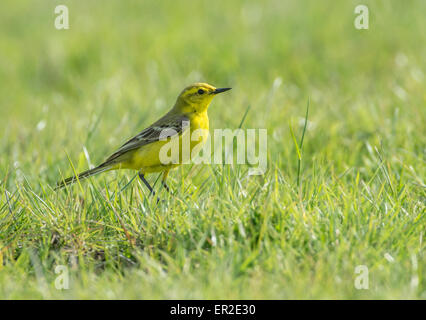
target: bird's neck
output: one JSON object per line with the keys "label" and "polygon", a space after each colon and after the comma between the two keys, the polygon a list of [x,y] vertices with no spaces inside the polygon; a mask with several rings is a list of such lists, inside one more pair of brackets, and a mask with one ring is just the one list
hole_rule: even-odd
{"label": "bird's neck", "polygon": [[199,116],[203,115],[207,116],[207,111],[211,101],[205,102],[207,103],[197,104],[193,104],[189,103],[184,100],[182,100],[178,99],[175,104],[175,105],[172,110],[175,113],[182,113],[189,116],[195,116],[199,115]]}

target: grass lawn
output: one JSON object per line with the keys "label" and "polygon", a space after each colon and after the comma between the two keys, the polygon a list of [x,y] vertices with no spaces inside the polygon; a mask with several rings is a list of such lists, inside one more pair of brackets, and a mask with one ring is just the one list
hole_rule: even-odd
{"label": "grass lawn", "polygon": [[[0,16],[0,299],[103,299],[118,298],[159,299],[182,298],[219,299],[390,299],[426,299],[425,245],[426,153],[426,1],[362,1],[369,9],[369,30],[356,30],[354,9],[360,1],[152,1],[26,1],[2,0]],[[158,181],[154,187],[162,200],[157,204],[132,171],[109,172],[57,192],[52,189],[58,179],[77,172],[99,163],[124,142],[170,109],[180,91],[188,84],[200,81],[234,89],[216,98],[209,109],[210,127],[237,129],[244,118],[242,128],[268,129],[268,169],[264,175],[248,176],[249,165],[186,165],[170,173],[168,182],[173,194],[167,194]],[[68,5],[70,29],[55,30],[55,5]],[[310,107],[299,167],[297,143],[301,141],[308,99]],[[59,290],[55,285],[67,272],[69,289]],[[147,177],[152,184],[157,181],[158,173]],[[365,289],[356,289],[361,278]]]}

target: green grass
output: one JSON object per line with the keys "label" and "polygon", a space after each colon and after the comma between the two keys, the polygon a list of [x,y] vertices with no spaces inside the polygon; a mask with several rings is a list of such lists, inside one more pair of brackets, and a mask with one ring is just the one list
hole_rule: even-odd
{"label": "green grass", "polygon": [[[370,8],[370,30],[356,30],[353,24],[356,1],[187,1],[66,1],[70,14],[70,30],[57,31],[54,27],[54,7],[64,1],[6,1],[1,2],[0,20],[0,299],[56,298],[275,298],[425,299],[425,229],[426,64],[425,1],[364,1]],[[267,128],[268,132],[268,170],[264,176],[247,176],[248,167],[213,165],[185,166],[171,173],[169,183],[174,195],[168,195],[157,182],[155,187],[163,201],[157,205],[137,179],[125,187],[136,173],[129,171],[107,173],[56,193],[51,189],[59,178],[73,173],[68,156],[78,172],[100,162],[118,146],[169,109],[183,86],[195,81],[205,81],[218,86],[232,86],[234,90],[215,99],[210,109],[211,128],[238,128],[248,107],[242,128]],[[69,266],[70,290],[55,290],[55,266]],[[354,285],[358,264],[369,268],[369,290],[357,290]],[[308,123],[304,131],[307,100],[310,99]],[[150,175],[149,181],[154,183],[158,176]]]}

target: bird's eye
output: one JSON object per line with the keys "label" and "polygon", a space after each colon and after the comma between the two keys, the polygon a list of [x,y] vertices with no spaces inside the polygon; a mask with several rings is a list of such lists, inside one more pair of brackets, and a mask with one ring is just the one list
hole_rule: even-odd
{"label": "bird's eye", "polygon": [[202,93],[203,95],[205,91],[203,89],[199,89],[198,92],[198,94],[202,95]]}

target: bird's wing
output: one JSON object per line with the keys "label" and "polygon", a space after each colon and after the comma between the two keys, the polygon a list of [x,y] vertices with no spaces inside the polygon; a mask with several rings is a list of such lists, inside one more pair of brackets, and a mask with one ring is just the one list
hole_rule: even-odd
{"label": "bird's wing", "polygon": [[184,115],[171,115],[167,114],[156,122],[142,131],[137,135],[128,141],[124,144],[113,154],[103,163],[108,164],[112,162],[116,162],[123,155],[131,151],[139,148],[143,146],[160,140],[179,135],[189,128],[189,118]]}

